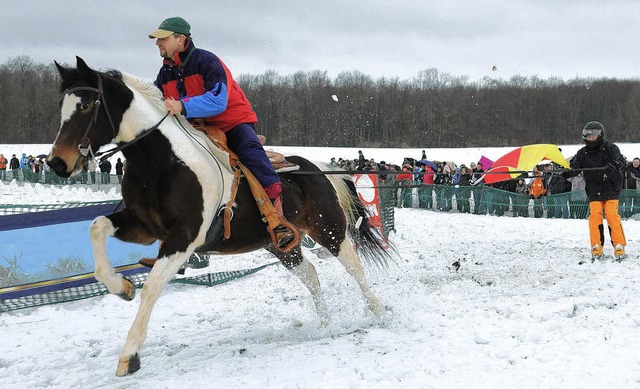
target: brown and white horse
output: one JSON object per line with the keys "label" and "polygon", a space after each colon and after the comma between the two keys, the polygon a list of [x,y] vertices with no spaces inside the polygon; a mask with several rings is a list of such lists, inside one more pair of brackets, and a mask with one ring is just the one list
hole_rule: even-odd
{"label": "brown and white horse", "polygon": [[[140,369],[140,350],[145,339],[152,309],[165,285],[177,272],[193,252],[242,253],[264,248],[274,254],[285,267],[294,273],[311,292],[316,307],[324,320],[328,319],[317,274],[313,265],[303,257],[300,245],[285,253],[275,250],[245,179],[241,180],[233,209],[230,239],[224,239],[220,212],[231,198],[233,175],[227,154],[212,146],[204,134],[192,128],[183,117],[167,117],[160,92],[154,85],[117,71],[99,72],[90,69],[79,56],[76,68],[67,68],[55,63],[62,79],[61,125],[47,160],[50,167],[62,178],[80,173],[84,164],[102,145],[115,144],[121,147],[126,160],[125,174],[122,183],[122,194],[126,208],[110,215],[96,218],[90,226],[90,235],[94,257],[96,278],[107,286],[109,291],[127,300],[134,299],[135,290],[131,282],[113,270],[106,251],[106,239],[111,236],[123,241],[147,244],[160,240],[158,258],[141,291],[140,306],[119,359],[116,375],[122,376]],[[282,179],[285,216],[304,233],[329,250],[357,281],[371,311],[378,316],[384,313],[384,306],[367,285],[358,252],[369,262],[383,267],[391,257],[378,237],[369,227],[366,210],[357,196],[353,182],[346,175],[298,174],[282,174]],[[300,165],[302,171],[320,171],[320,166],[300,157],[289,157],[290,161]]]}

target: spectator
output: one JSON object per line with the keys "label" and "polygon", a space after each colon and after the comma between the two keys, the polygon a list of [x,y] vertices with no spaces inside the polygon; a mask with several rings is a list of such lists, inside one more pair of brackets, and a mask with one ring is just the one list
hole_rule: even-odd
{"label": "spectator", "polygon": [[516,195],[514,198],[513,209],[513,217],[529,217],[528,210],[529,197],[528,193],[529,189],[524,178],[518,178],[516,185],[515,191]]}
{"label": "spectator", "polygon": [[422,177],[422,184],[420,187],[418,195],[419,195],[419,207],[425,209],[433,209],[433,200],[434,178],[434,174],[435,172],[431,166],[426,165],[423,167],[424,171]]}
{"label": "spectator", "polygon": [[[494,214],[497,216],[502,216],[509,210],[510,204],[510,196],[513,192],[510,190],[512,186],[511,184],[512,180],[506,180],[494,183],[490,185],[493,190],[490,189],[490,199],[487,200],[487,208],[489,215]],[[515,191],[515,186],[513,186],[513,191]]]}
{"label": "spectator", "polygon": [[33,177],[32,164],[32,158],[31,156],[27,156],[26,153],[23,153],[20,163],[21,168],[20,169],[22,172],[23,181],[28,182],[32,182]]}
{"label": "spectator", "polygon": [[548,218],[569,218],[568,202],[570,197],[571,185],[565,178],[558,174],[554,174],[549,171],[549,177],[547,183],[547,191],[545,201],[548,202],[547,215]]}
{"label": "spectator", "polygon": [[623,170],[624,178],[620,202],[621,202],[622,217],[628,218],[637,213],[640,208],[640,197],[638,181],[640,180],[640,159],[634,158],[632,162]]}
{"label": "spectator", "polygon": [[88,167],[89,173],[91,178],[91,182],[92,184],[96,184],[96,173],[98,166],[96,161],[94,161],[96,160],[92,158],[89,160]]}
{"label": "spectator", "polygon": [[472,163],[470,165],[472,169],[473,174],[471,183],[472,187],[472,192],[474,204],[474,214],[480,214],[484,207],[481,206],[482,200],[483,182],[484,172],[482,163],[478,162],[478,164]]}
{"label": "spectator", "polygon": [[10,163],[9,167],[12,171],[12,179],[18,180],[19,178],[19,174],[20,162],[16,156],[17,155],[13,154]]}
{"label": "spectator", "polygon": [[415,162],[414,162],[412,166],[413,172],[414,172],[413,177],[414,181],[421,182],[422,182],[423,174],[423,165],[419,163]]}
{"label": "spectator", "polygon": [[[378,169],[380,172],[387,171],[389,170],[388,165],[387,167],[385,160],[381,161],[378,167]],[[387,179],[387,175],[385,174],[380,174],[378,175],[378,179],[382,184]]]}
{"label": "spectator", "polygon": [[335,157],[331,157],[331,159],[329,165],[333,167],[337,167],[338,165],[336,161]]}
{"label": "spectator", "polygon": [[586,218],[587,214],[588,206],[587,196],[585,190],[585,183],[584,178],[581,171],[580,174],[576,176],[568,178],[568,181],[571,182],[571,189],[569,206],[570,218],[575,219],[582,219]]}
{"label": "spectator", "polygon": [[8,161],[4,156],[4,155],[0,153],[0,180],[4,180],[3,181],[7,179],[6,173]]}
{"label": "spectator", "polygon": [[347,171],[353,171],[353,164],[351,160],[345,160],[344,169]]}
{"label": "spectator", "polygon": [[[117,161],[115,165],[115,169],[119,185],[122,181],[124,170],[124,165],[120,158],[117,158]],[[335,158],[333,158],[334,163],[335,162]]]}
{"label": "spectator", "polygon": [[544,196],[547,190],[542,174],[536,165],[533,169],[534,178],[529,185],[529,194],[533,200],[534,216],[536,218],[542,217],[544,212],[542,202],[542,196]]}
{"label": "spectator", "polygon": [[101,173],[101,183],[104,184],[109,184],[110,182],[110,173],[112,166],[109,160],[105,158],[105,160],[101,162],[99,166]]}
{"label": "spectator", "polygon": [[421,158],[422,160],[426,160],[427,158],[427,156],[425,150],[422,150]]}
{"label": "spectator", "polygon": [[[624,177],[622,171],[625,167],[626,162],[617,145],[604,139],[605,132],[602,123],[595,121],[586,123],[582,131],[582,138],[586,145],[577,152],[570,165],[573,170],[562,173],[565,178],[575,176],[583,169],[590,211],[589,224],[591,251],[591,261],[603,258],[604,233],[603,218],[606,218],[614,251],[614,258],[619,261],[626,257],[625,249],[626,241],[622,224],[618,210],[619,201]],[[587,259],[579,261],[579,264],[589,263]]]}
{"label": "spectator", "polygon": [[451,186],[452,183],[450,174],[450,167],[444,162],[438,165],[437,171],[435,173],[434,181],[436,197],[436,205],[438,210],[443,211],[448,211],[452,208],[450,206],[451,200],[451,196],[450,196],[452,187]]}
{"label": "spectator", "polygon": [[459,176],[457,184],[456,193],[456,204],[458,212],[465,213],[470,213],[470,209],[471,183],[471,175],[469,169],[465,165],[461,165],[459,172]]}
{"label": "spectator", "polygon": [[366,160],[361,150],[359,150],[358,153],[358,157],[357,170],[363,170],[365,166],[366,162]]}
{"label": "spectator", "polygon": [[88,181],[88,177],[89,163],[88,159],[85,159],[82,170],[80,174],[80,180],[81,184],[87,184]]}
{"label": "spectator", "polygon": [[398,183],[400,187],[399,202],[399,207],[405,207],[410,208],[412,205],[412,190],[413,176],[410,171],[410,167],[407,165],[402,165],[402,173],[397,175]]}

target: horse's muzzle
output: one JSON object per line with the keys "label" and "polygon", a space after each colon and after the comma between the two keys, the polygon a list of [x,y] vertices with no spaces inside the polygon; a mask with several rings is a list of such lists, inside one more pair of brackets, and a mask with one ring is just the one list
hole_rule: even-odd
{"label": "horse's muzzle", "polygon": [[64,178],[66,178],[70,177],[71,173],[67,171],[67,165],[65,161],[61,158],[59,157],[54,157],[51,161],[48,160],[47,163],[51,169],[55,172],[57,176]]}

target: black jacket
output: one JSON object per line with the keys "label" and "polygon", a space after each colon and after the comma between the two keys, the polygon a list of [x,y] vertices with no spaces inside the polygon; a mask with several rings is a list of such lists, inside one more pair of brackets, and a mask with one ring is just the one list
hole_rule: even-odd
{"label": "black jacket", "polygon": [[567,186],[568,181],[564,178],[559,175],[555,174],[550,177],[548,182],[547,191],[546,195],[554,195],[563,193],[567,192],[571,190],[570,184]]}
{"label": "black jacket", "polygon": [[20,163],[17,157],[12,157],[10,161],[10,169],[18,169],[20,165]]}
{"label": "black jacket", "polygon": [[586,192],[590,201],[602,201],[614,199],[619,199],[622,189],[623,179],[622,168],[626,166],[626,161],[615,144],[604,139],[601,145],[593,149],[585,146],[577,152],[570,165],[575,175],[579,174],[580,169],[587,168],[596,168],[600,167],[604,168],[611,163],[616,168],[612,171],[608,171],[604,169],[588,170],[583,171],[586,187]]}

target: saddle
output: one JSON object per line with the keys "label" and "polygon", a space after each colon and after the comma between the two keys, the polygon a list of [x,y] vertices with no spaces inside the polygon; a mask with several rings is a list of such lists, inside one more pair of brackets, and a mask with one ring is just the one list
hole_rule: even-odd
{"label": "saddle", "polygon": [[[197,119],[193,125],[195,129],[199,130],[205,133],[211,142],[217,147],[229,154],[229,161],[231,166],[237,166],[238,156],[228,148],[226,135],[223,131],[213,127],[204,125],[204,123]],[[288,161],[287,161],[283,154],[269,150],[264,150],[276,173],[283,173],[297,170],[301,167]],[[262,135],[256,135],[263,146],[266,144],[266,137]]]}

